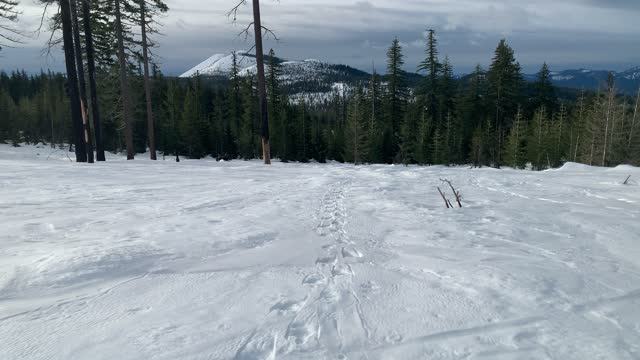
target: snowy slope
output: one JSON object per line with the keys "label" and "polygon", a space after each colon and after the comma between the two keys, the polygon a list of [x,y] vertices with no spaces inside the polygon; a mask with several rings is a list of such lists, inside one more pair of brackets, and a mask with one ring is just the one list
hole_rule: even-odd
{"label": "snowy slope", "polygon": [[[233,61],[233,54],[214,54],[213,56],[180,75],[180,77],[192,77],[198,75],[212,75],[229,76],[231,73]],[[245,69],[253,66],[254,68],[256,63],[255,56],[244,51],[236,51],[236,57],[239,69]]]}
{"label": "snowy slope", "polygon": [[[125,160],[112,154],[107,163],[92,165],[70,163],[63,151],[50,156],[51,149],[0,145],[0,304],[0,359],[564,359],[636,359],[640,357],[640,170],[629,167],[606,169],[569,164],[562,169],[537,173],[509,170],[427,167],[276,164],[267,168],[258,162],[172,161]],[[450,179],[463,192],[465,209],[445,209],[436,189],[442,176]],[[619,184],[631,173],[633,184],[626,186]]]}
{"label": "snowy slope", "polygon": [[[320,103],[337,95],[347,95],[351,92],[353,85],[369,78],[368,73],[343,65],[335,65],[313,59],[286,61],[277,58],[280,66],[280,84],[288,95],[291,101],[296,102],[303,100],[309,103]],[[182,74],[181,77],[192,77],[197,75],[208,76],[230,76],[232,67],[232,54],[216,54],[209,59]],[[257,72],[255,55],[240,51],[236,51],[240,76],[254,76]],[[339,92],[340,89],[345,89],[345,93]]]}

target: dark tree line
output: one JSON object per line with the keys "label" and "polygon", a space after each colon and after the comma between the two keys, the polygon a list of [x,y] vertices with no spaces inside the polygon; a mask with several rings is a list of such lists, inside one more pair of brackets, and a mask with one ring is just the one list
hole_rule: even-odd
{"label": "dark tree line", "polygon": [[[456,79],[448,57],[440,58],[435,31],[429,31],[425,57],[418,69],[424,75],[417,86],[410,86],[403,68],[404,58],[399,40],[395,39],[389,49],[386,75],[373,74],[348,88],[333,92],[321,101],[310,102],[298,94],[291,96],[281,81],[280,62],[272,51],[265,58],[266,107],[271,155],[283,161],[334,161],[361,163],[444,164],[473,164],[477,166],[506,166],[522,168],[529,164],[535,169],[555,168],[568,160],[606,166],[624,163],[640,164],[639,97],[631,98],[618,95],[612,76],[599,92],[583,92],[573,98],[561,97],[551,81],[551,71],[543,64],[535,83],[525,83],[513,51],[504,40],[498,44],[490,66],[486,71],[479,66],[468,76]],[[145,71],[144,45],[123,35],[122,44],[111,36],[112,24],[101,18],[114,10],[103,10],[92,16],[80,16],[79,24],[88,18],[97,30],[95,38],[109,38],[111,47],[101,40],[95,43],[95,77],[98,81],[89,106],[93,112],[94,126],[89,130],[80,111],[75,122],[70,122],[70,102],[65,93],[73,79],[50,73],[29,76],[22,72],[0,75],[0,137],[14,143],[29,142],[73,143],[88,132],[104,150],[137,153],[156,149],[165,155],[199,158],[210,156],[221,159],[251,159],[263,157],[264,121],[257,80],[254,76],[240,76],[235,55],[230,79],[196,77],[191,79],[166,78],[151,61]],[[128,17],[145,8],[122,6]],[[89,57],[85,55],[86,67],[76,73],[91,73]],[[123,100],[123,83],[127,86],[129,106]],[[86,28],[82,33],[86,51],[89,47]],[[120,60],[121,48],[127,51],[123,67]],[[89,102],[78,92],[79,104]],[[76,107],[86,113],[86,107]]]}

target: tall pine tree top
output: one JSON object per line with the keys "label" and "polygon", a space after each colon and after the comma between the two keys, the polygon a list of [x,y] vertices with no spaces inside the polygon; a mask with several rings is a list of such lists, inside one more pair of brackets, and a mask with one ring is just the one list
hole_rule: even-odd
{"label": "tall pine tree top", "polygon": [[427,39],[426,58],[418,65],[418,71],[423,71],[427,73],[427,75],[422,86],[421,92],[424,97],[425,105],[427,107],[430,118],[434,123],[438,121],[439,115],[438,106],[439,78],[442,66],[439,61],[438,56],[437,41],[434,29],[427,30]]}
{"label": "tall pine tree top", "polygon": [[537,79],[534,85],[535,87],[535,98],[533,99],[534,111],[543,106],[549,113],[555,113],[558,107],[557,99],[554,87],[551,80],[551,73],[547,64],[545,62],[537,75]]}
{"label": "tall pine tree top", "polygon": [[523,85],[523,79],[520,65],[515,58],[513,49],[507,44],[505,39],[502,39],[497,47],[489,70],[487,75],[489,100],[491,104],[496,127],[508,127],[514,119],[521,101]]}

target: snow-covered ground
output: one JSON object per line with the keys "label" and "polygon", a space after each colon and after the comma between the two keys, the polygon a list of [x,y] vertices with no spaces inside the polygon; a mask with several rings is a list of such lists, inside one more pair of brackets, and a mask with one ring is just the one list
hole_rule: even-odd
{"label": "snow-covered ground", "polygon": [[[90,165],[71,163],[62,151],[48,159],[51,149],[0,145],[0,358],[5,359],[516,359],[639,359],[640,347],[640,170],[629,167],[606,169],[570,164],[561,169],[541,173],[507,170],[429,167],[276,164],[267,168],[258,162],[170,161],[125,160],[113,154],[107,163]],[[451,180],[464,193],[464,209],[446,209],[436,189],[442,176]],[[631,174],[631,185],[620,185]]]}

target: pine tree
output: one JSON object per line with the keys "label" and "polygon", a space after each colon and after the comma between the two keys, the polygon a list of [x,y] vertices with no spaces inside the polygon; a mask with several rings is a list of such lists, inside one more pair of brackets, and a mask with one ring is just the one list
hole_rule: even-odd
{"label": "pine tree", "polygon": [[273,155],[281,159],[286,161],[286,155],[284,152],[284,140],[286,137],[286,125],[284,122],[282,107],[282,96],[279,82],[279,78],[282,73],[281,67],[273,49],[271,49],[268,58],[267,81],[268,109],[270,124],[270,128],[272,131],[272,136],[273,140],[271,146],[271,150]]}
{"label": "pine tree", "polygon": [[423,71],[427,73],[427,75],[421,87],[421,93],[425,107],[432,124],[437,124],[440,119],[440,115],[438,106],[439,82],[439,78],[442,65],[440,63],[438,57],[437,41],[434,29],[427,30],[427,41],[426,58],[418,65],[418,72]]}
{"label": "pine tree", "polygon": [[123,25],[121,4],[120,0],[114,0],[115,14],[115,22],[118,51],[120,89],[123,113],[123,118],[125,130],[125,140],[128,160],[133,160],[135,153],[133,138],[133,124],[130,87],[127,76],[127,60],[125,52],[125,43],[124,45],[125,30]]}
{"label": "pine tree", "polygon": [[501,153],[502,143],[505,131],[509,129],[514,118],[517,112],[518,107],[521,102],[521,96],[523,84],[520,65],[515,59],[513,49],[507,45],[506,40],[502,39],[497,48],[487,75],[488,85],[488,101],[490,105],[490,112],[491,116],[494,121],[493,127],[495,128],[496,135],[490,144],[485,144],[492,148],[489,152],[494,155],[491,158],[493,165],[500,167],[501,162]]}
{"label": "pine tree", "polygon": [[257,120],[260,119],[257,107],[258,103],[253,91],[253,79],[249,77],[243,80],[242,88],[243,112],[241,124],[238,137],[238,148],[240,157],[246,160],[256,158],[257,152],[258,125]]}
{"label": "pine tree", "polygon": [[439,79],[439,91],[438,95],[439,101],[439,110],[441,118],[438,120],[441,125],[449,115],[455,113],[455,100],[456,86],[453,73],[453,68],[447,56],[442,65],[442,73]]}
{"label": "pine tree", "polygon": [[526,124],[524,123],[522,110],[519,109],[506,142],[505,152],[503,157],[506,164],[514,168],[524,168],[526,164],[526,148],[524,142],[526,135]]}
{"label": "pine tree", "polygon": [[[487,116],[487,111],[485,102],[486,98],[486,82],[485,75],[481,67],[477,65],[471,77],[468,85],[461,97],[457,109],[457,115],[461,128],[461,134],[462,150],[463,154],[470,154],[472,145],[471,140],[475,131],[482,126]],[[472,155],[470,158],[474,158]]]}
{"label": "pine tree", "polygon": [[93,120],[95,139],[96,161],[106,161],[104,143],[103,144],[102,125],[100,111],[100,107],[97,93],[96,74],[95,53],[93,31],[89,0],[82,0],[82,19],[84,31],[86,57],[87,61],[87,72],[89,83],[91,106]]}
{"label": "pine tree", "polygon": [[368,116],[369,120],[367,124],[367,141],[366,150],[368,163],[379,163],[383,162],[383,155],[382,151],[383,143],[383,132],[382,109],[381,93],[380,78],[374,69],[369,82],[368,90],[366,95],[367,105],[369,108]]}
{"label": "pine tree", "polygon": [[550,114],[554,114],[558,108],[558,102],[554,87],[551,78],[551,73],[547,64],[545,62],[539,72],[538,71],[536,82],[534,83],[535,95],[532,104],[534,110],[544,107]]}
{"label": "pine tree", "polygon": [[151,160],[157,160],[156,151],[155,136],[151,84],[149,66],[150,61],[149,56],[149,47],[153,44],[149,42],[148,33],[156,32],[151,25],[154,21],[153,17],[159,13],[164,13],[168,11],[167,5],[161,0],[151,0],[148,5],[146,0],[139,0],[141,36],[142,53],[142,57],[144,72],[144,85],[147,121],[148,141]]}
{"label": "pine tree", "polygon": [[406,86],[404,69],[403,71],[402,67],[404,63],[404,58],[399,40],[395,38],[387,53],[387,88],[385,102],[385,125],[383,153],[383,158],[385,162],[392,162],[399,150],[399,141],[401,125],[404,115],[408,90]]}
{"label": "pine tree", "polygon": [[549,149],[549,154],[551,165],[551,167],[559,167],[564,159],[566,159],[569,148],[569,143],[567,140],[567,111],[564,103],[561,103],[558,110],[553,117],[553,122],[550,129],[550,136],[552,137],[551,141],[553,145]]}
{"label": "pine tree", "polygon": [[534,170],[543,170],[550,166],[549,149],[549,124],[546,109],[543,107],[537,110],[530,125],[528,145],[528,157],[532,164]]}
{"label": "pine tree", "polygon": [[358,89],[355,95],[351,100],[348,107],[348,117],[345,137],[346,141],[345,160],[357,164],[361,164],[366,157],[366,146],[367,142],[366,135],[366,119],[364,116],[364,108],[363,93],[362,89]]}
{"label": "pine tree", "polygon": [[234,158],[238,156],[238,145],[237,141],[239,138],[242,119],[242,113],[241,82],[241,78],[239,74],[239,67],[235,50],[232,54],[232,64],[230,76],[230,85],[228,89],[229,93],[228,97],[229,101],[229,117],[230,125],[228,130],[233,138],[237,140],[235,146],[227,146],[227,153]]}
{"label": "pine tree", "polygon": [[470,154],[470,159],[472,163],[473,163],[475,167],[480,167],[485,164],[484,155],[485,152],[483,142],[484,144],[482,127],[478,126],[474,131],[471,139]]}
{"label": "pine tree", "polygon": [[87,155],[84,137],[81,110],[80,99],[77,86],[78,81],[73,40],[73,30],[71,10],[69,0],[60,0],[60,15],[63,34],[63,38],[65,57],[65,62],[67,73],[67,89],[70,99],[71,112],[74,131],[74,137],[76,160],[78,162],[87,162]]}
{"label": "pine tree", "polygon": [[80,24],[78,19],[77,0],[70,0],[70,9],[72,18],[73,28],[74,54],[75,52],[77,70],[79,94],[80,99],[81,113],[83,128],[83,137],[85,144],[87,155],[88,163],[94,163],[93,143],[89,118],[89,113],[86,89],[85,75],[82,52],[82,47],[80,39]]}
{"label": "pine tree", "polygon": [[262,35],[263,29],[261,19],[259,0],[253,0],[253,23],[256,54],[257,80],[257,85],[259,101],[259,110],[261,123],[262,152],[264,163],[268,165],[271,164],[270,139],[267,98],[264,65],[264,61]]}

